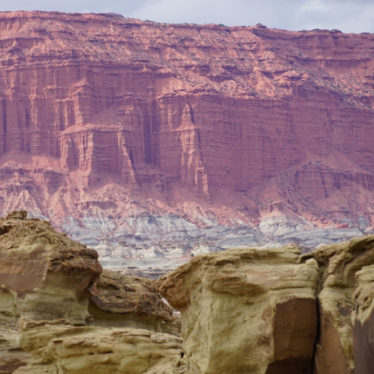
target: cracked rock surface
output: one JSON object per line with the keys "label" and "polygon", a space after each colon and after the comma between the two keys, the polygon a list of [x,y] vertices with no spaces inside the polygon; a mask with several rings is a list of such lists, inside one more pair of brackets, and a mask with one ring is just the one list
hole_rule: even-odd
{"label": "cracked rock surface", "polygon": [[[122,275],[111,271],[102,271],[96,252],[55,231],[49,223],[36,219],[27,219],[26,212],[19,211],[0,219],[0,374],[7,374],[176,374],[371,374],[373,365],[374,307],[374,236],[361,237],[351,241],[320,247],[304,255],[296,244],[270,249],[243,248],[201,255],[156,281]],[[180,337],[175,309],[180,311],[182,328]],[[163,301],[162,296],[168,300],[174,311]]]}
{"label": "cracked rock surface", "polygon": [[[48,222],[35,219],[27,219],[27,213],[19,210],[0,220],[0,373],[54,374],[60,373],[87,374],[121,373],[126,374],[166,374],[183,372],[181,344],[181,339],[178,335],[178,320],[173,315],[172,309],[167,306],[156,291],[152,281],[135,277],[128,277],[107,271],[103,272],[96,252],[54,230]],[[174,334],[161,333],[166,330]]]}
{"label": "cracked rock surface", "polygon": [[292,246],[267,250],[247,249],[233,250],[199,256],[158,281],[159,290],[173,306],[181,311],[183,345],[189,370],[194,373],[205,374],[237,373],[272,374],[290,373],[337,374],[370,374],[373,366],[374,254],[374,235],[339,244],[321,247],[303,256],[299,248]]}

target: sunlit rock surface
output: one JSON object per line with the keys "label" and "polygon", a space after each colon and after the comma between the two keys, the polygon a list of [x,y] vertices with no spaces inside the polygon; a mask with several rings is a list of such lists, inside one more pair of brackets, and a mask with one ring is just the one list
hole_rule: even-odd
{"label": "sunlit rock surface", "polygon": [[159,281],[161,291],[173,306],[179,309],[182,315],[182,335],[184,339],[184,347],[191,372],[208,374],[239,373],[311,373],[311,365],[317,329],[317,312],[315,295],[318,276],[318,267],[315,260],[299,263],[300,250],[294,246],[275,250],[234,250],[200,256]]}
{"label": "sunlit rock surface", "polygon": [[34,320],[47,320],[53,318],[62,318],[74,323],[84,323],[88,317],[87,307],[88,303],[88,297],[86,290],[98,276],[102,270],[96,251],[70,239],[64,234],[56,232],[49,222],[36,219],[26,219],[26,211],[10,213],[6,218],[0,218],[0,283],[2,287],[0,295],[9,311],[1,316],[11,322],[15,322],[17,318],[22,317]]}
{"label": "sunlit rock surface", "polygon": [[318,295],[320,322],[320,328],[316,354],[316,372],[320,374],[345,373],[350,374],[354,373],[361,374],[371,373],[373,365],[373,294],[374,236],[352,240],[350,243],[341,243],[327,247],[322,247],[303,257],[305,258],[312,257],[318,261],[320,268],[320,291]]}
{"label": "sunlit rock surface", "polygon": [[181,310],[183,347],[186,355],[186,366],[191,373],[212,374],[234,373],[275,374],[289,373],[338,374],[367,374],[372,372],[373,363],[373,297],[374,237],[370,236],[329,246],[323,246],[303,256],[297,247],[258,250],[252,249],[233,250],[199,256],[158,281],[160,291],[174,307]]}
{"label": "sunlit rock surface", "polygon": [[106,267],[132,262],[149,273],[158,273],[151,262],[169,269],[182,262],[185,255],[220,249],[296,241],[309,248],[373,231],[374,155],[371,143],[374,133],[373,97],[374,39],[372,34],[357,35],[325,30],[293,32],[256,27],[227,27],[215,25],[172,25],[141,21],[110,14],[71,14],[32,12],[0,12],[0,213],[4,215],[14,209],[27,209],[34,215],[47,218],[78,240],[98,250]]}
{"label": "sunlit rock surface", "polygon": [[178,374],[184,372],[181,363],[181,339],[173,335],[158,333],[153,333],[147,330],[130,328],[79,326],[64,325],[59,321],[55,323],[34,323],[24,327],[21,344],[24,350],[32,353],[34,360],[30,362],[28,366],[19,368],[14,374],[66,373],[71,374],[105,374],[109,373],[128,374]]}
{"label": "sunlit rock surface", "polygon": [[[297,245],[274,248],[244,248],[200,255],[157,281],[129,276],[101,269],[96,252],[54,230],[48,222],[26,217],[26,211],[17,211],[0,220],[0,374],[7,374],[180,374],[245,374],[370,374],[373,366],[374,256],[374,236],[361,237],[348,242],[321,246],[305,255]],[[181,335],[177,310],[181,318]],[[171,309],[162,296],[176,309]]]}
{"label": "sunlit rock surface", "polygon": [[[23,373],[35,374],[50,373],[117,373],[132,374],[181,373],[183,366],[180,362],[182,358],[181,341],[179,337],[179,319],[156,291],[152,280],[125,276],[107,271],[103,273],[96,251],[70,239],[65,235],[54,230],[50,223],[33,218],[27,219],[26,211],[17,211],[0,220],[0,374]],[[160,331],[167,331],[173,334],[164,334]],[[142,329],[123,326],[144,327]]]}

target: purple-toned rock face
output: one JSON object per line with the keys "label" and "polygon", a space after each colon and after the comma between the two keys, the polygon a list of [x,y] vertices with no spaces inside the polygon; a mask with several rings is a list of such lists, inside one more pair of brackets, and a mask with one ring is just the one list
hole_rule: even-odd
{"label": "purple-toned rock face", "polygon": [[[0,213],[21,208],[50,218],[55,225],[61,225],[75,237],[93,246],[106,237],[152,235],[152,218],[166,217],[161,230],[186,232],[191,224],[199,228],[214,225],[247,225],[268,238],[296,230],[333,225],[371,230],[374,205],[374,154],[372,144],[374,133],[373,97],[374,37],[370,34],[356,35],[325,31],[291,32],[255,27],[234,27],[157,24],[107,15],[28,12],[3,12],[0,18]],[[142,222],[133,219],[149,214]],[[184,220],[181,227],[174,217]]]}

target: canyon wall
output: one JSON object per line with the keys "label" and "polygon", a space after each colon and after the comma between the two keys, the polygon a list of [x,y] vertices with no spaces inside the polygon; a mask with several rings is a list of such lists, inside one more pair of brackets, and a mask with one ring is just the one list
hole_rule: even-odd
{"label": "canyon wall", "polygon": [[253,27],[228,27],[216,25],[169,25],[124,18],[114,14],[71,14],[32,12],[1,12],[0,21],[0,213],[22,208],[37,216],[49,218],[56,226],[97,249],[109,265],[113,266],[126,257],[142,257],[154,260],[161,256],[182,257],[187,254],[242,245],[297,241],[307,247],[372,231],[373,226],[374,154],[371,145],[374,129],[374,36],[370,34],[344,34],[338,31],[319,30],[295,32],[268,29],[261,25]]}

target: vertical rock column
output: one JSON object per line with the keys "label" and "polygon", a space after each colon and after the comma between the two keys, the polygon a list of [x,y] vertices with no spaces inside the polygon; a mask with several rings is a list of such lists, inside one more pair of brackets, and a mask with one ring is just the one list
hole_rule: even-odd
{"label": "vertical rock column", "polygon": [[316,348],[314,374],[368,374],[373,372],[374,333],[373,316],[374,304],[373,300],[374,264],[374,236],[355,239],[347,243],[340,243],[328,246],[324,246],[304,256],[304,260],[313,257],[320,265],[320,276],[318,298],[320,323]]}
{"label": "vertical rock column", "polygon": [[356,372],[358,374],[369,374],[373,372],[374,338],[374,265],[367,266],[364,266],[356,275],[356,286],[354,296],[354,309],[352,315],[352,323],[354,330],[354,357]]}
{"label": "vertical rock column", "polygon": [[182,319],[182,333],[188,368],[191,373],[206,374],[242,373],[247,372],[258,374],[295,373],[312,373],[313,352],[317,326],[317,319],[315,295],[318,276],[318,265],[314,259],[310,259],[303,263],[299,262],[300,250],[291,246],[283,249],[263,250],[233,250],[196,257],[189,263],[179,268],[175,272],[160,279],[158,285],[160,291],[174,307],[181,311]]}

